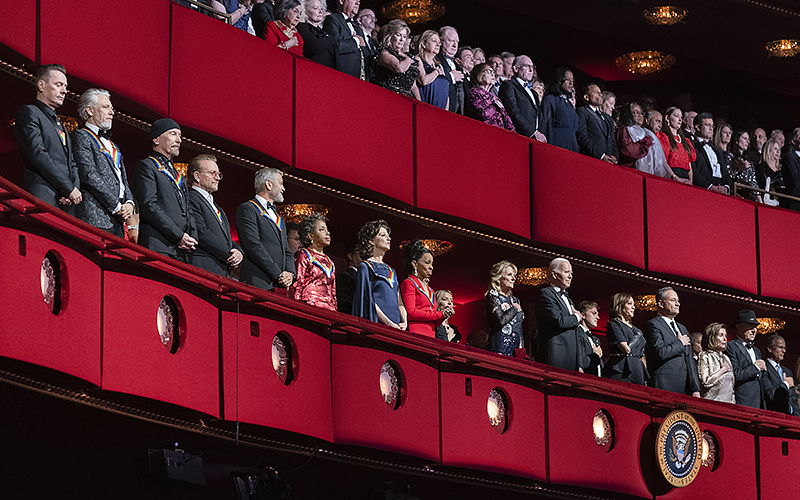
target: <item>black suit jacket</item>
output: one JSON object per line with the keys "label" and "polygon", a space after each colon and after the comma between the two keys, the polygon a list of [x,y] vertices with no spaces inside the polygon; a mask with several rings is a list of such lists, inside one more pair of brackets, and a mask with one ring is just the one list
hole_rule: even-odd
{"label": "black suit jacket", "polygon": [[[251,22],[255,32],[258,37],[265,39],[265,28],[268,23],[275,20],[272,0],[264,0],[263,2],[255,4],[251,11]],[[302,38],[305,44],[305,37]]]}
{"label": "black suit jacket", "polygon": [[602,117],[588,106],[584,106],[577,109],[577,113],[579,118],[579,124],[576,136],[578,142],[580,153],[594,158],[601,159],[604,154],[618,158],[618,153],[612,118],[605,113],[601,111]]}
{"label": "black suit jacket", "polygon": [[[21,106],[15,121],[14,132],[23,154],[23,188],[40,199],[54,206],[58,206],[58,200],[62,197],[68,197],[74,188],[80,188],[78,172],[72,154],[71,139],[61,125],[54,110],[38,100],[34,104]],[[61,141],[59,130],[63,131],[66,142],[66,147]]]}
{"label": "black suit jacket", "polygon": [[[734,376],[734,388],[736,403],[756,408],[765,409],[763,398],[761,379],[763,375],[760,369],[756,367],[749,355],[741,339],[736,338],[728,342],[725,353],[728,355],[732,365]],[[761,351],[757,348],[754,348],[756,359],[762,359]]]}
{"label": "black suit jacket", "polygon": [[[800,197],[800,158],[795,151],[790,148],[789,152],[783,155],[782,160],[782,172],[785,188],[785,193],[796,197]],[[800,211],[800,202],[790,200],[785,202],[785,207],[793,210]]]}
{"label": "black suit jacket", "polygon": [[76,206],[75,215],[83,221],[118,235],[125,234],[122,226],[124,222],[118,216],[114,215],[114,211],[119,203],[135,203],[128,183],[126,170],[120,154],[120,163],[121,177],[124,188],[124,195],[120,200],[120,181],[116,173],[116,166],[113,161],[108,155],[104,154],[89,130],[85,128],[74,130],[72,135],[73,151],[77,165],[83,199],[82,203]]}
{"label": "black suit jacket", "polygon": [[[538,346],[539,352],[538,360],[546,364],[576,371],[580,365],[579,358],[579,345],[577,329],[579,322],[576,316],[567,307],[558,292],[551,286],[547,286],[541,290],[539,300],[536,306],[536,315]],[[569,303],[573,304],[570,298]]]}
{"label": "black suit jacket", "polygon": [[307,58],[334,69],[336,60],[335,57],[336,41],[327,32],[320,28],[309,23],[305,22],[297,24],[297,29],[303,40],[303,55]]}
{"label": "black suit jacket", "polygon": [[712,143],[711,146],[719,163],[722,176],[721,178],[713,177],[711,165],[705,150],[698,140],[693,140],[692,143],[697,154],[696,161],[692,164],[693,176],[693,184],[700,187],[707,188],[712,185],[716,186],[723,185],[728,186],[730,194],[734,192],[727,166],[722,152],[717,146]]}
{"label": "black suit jacket", "polygon": [[[784,413],[790,413],[790,401],[791,391],[787,388],[778,372],[769,361],[765,359],[766,369],[762,376],[762,382],[763,396],[766,409]],[[791,376],[791,372],[785,366],[781,366],[783,371]]]}
{"label": "black suit jacket", "polygon": [[[690,345],[684,346],[662,316],[656,316],[645,324],[643,332],[646,340],[645,351],[647,362],[647,367],[651,375],[648,385],[665,390],[689,395],[700,390],[699,376],[692,355]],[[688,331],[684,325],[677,323],[679,330],[683,335],[688,335]]]}
{"label": "black suit jacket", "polygon": [[337,275],[336,280],[337,302],[339,311],[349,314],[352,314],[352,306],[358,273],[358,269],[350,267],[345,273],[341,273]]}
{"label": "black suit jacket", "polygon": [[[336,60],[335,69],[348,74],[356,78],[360,78],[360,73],[362,61],[364,54],[358,43],[351,33],[346,20],[341,12],[335,12],[325,17],[323,24],[323,29],[334,39],[336,46]],[[356,33],[363,37],[363,32],[361,28],[357,23],[352,23]],[[368,65],[365,59],[365,72]]]}
{"label": "black suit jacket", "polygon": [[502,83],[499,89],[498,94],[515,127],[516,132],[531,138],[537,130],[544,134],[544,121],[542,118],[542,108],[536,93],[532,91],[533,97],[533,101],[525,89],[515,77]]}
{"label": "black suit jacket", "polygon": [[600,345],[600,340],[590,332],[585,332],[581,326],[576,329],[579,343],[579,367],[583,369],[584,373],[601,376],[604,364],[601,358],[594,352],[594,348]]}
{"label": "black suit jacket", "polygon": [[445,76],[450,83],[449,92],[450,104],[448,110],[465,116],[465,101],[468,88],[466,77],[460,82],[453,83],[450,74],[452,70],[448,61],[452,61],[455,66],[455,69],[463,73],[463,69],[457,61],[453,58],[448,58],[441,52],[435,56],[444,69]]}
{"label": "black suit jacket", "polygon": [[271,220],[261,215],[258,208],[249,201],[240,205],[237,210],[235,222],[241,246],[244,252],[245,258],[242,264],[240,274],[240,281],[268,290],[273,288],[275,282],[282,272],[287,271],[296,276],[294,260],[288,245],[285,226],[282,231]]}
{"label": "black suit jacket", "polygon": [[230,256],[230,251],[235,248],[241,251],[239,245],[232,241],[231,236],[229,221],[224,211],[215,203],[216,208],[220,210],[221,221],[217,217],[215,212],[203,195],[194,189],[189,189],[189,195],[190,207],[193,220],[196,226],[198,243],[196,249],[191,253],[190,263],[198,267],[223,276],[231,276],[227,260]]}
{"label": "black suit jacket", "polygon": [[[188,193],[185,183],[179,188],[171,178],[158,170],[157,164],[151,157],[136,162],[134,173],[134,189],[140,215],[139,244],[156,252],[188,262],[188,258],[183,251],[179,252],[177,247],[184,233],[194,237],[196,233],[189,208]],[[165,166],[169,162],[166,158],[154,152],[152,156],[158,156]]]}

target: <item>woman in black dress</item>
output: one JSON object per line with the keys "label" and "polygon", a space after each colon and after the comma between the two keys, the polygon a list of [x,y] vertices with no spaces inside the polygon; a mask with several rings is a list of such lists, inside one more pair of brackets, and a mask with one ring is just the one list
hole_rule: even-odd
{"label": "woman in black dress", "polygon": [[297,30],[304,42],[303,47],[303,56],[306,58],[332,68],[335,66],[335,40],[326,32],[322,29],[322,25],[326,12],[325,0],[303,0],[302,4],[304,8],[306,21],[297,24]]}
{"label": "woman in black dress", "polygon": [[420,95],[416,83],[417,78],[423,65],[418,57],[412,57],[403,51],[411,31],[405,22],[399,19],[395,19],[386,24],[380,31],[381,47],[375,71],[374,83],[396,93],[419,99]]}
{"label": "woman in black dress", "polygon": [[632,325],[631,321],[635,312],[634,298],[628,293],[618,293],[612,296],[610,315],[612,319],[607,324],[607,339],[609,344],[610,358],[604,367],[604,376],[614,379],[644,385],[649,378],[649,374],[642,360],[644,353],[645,341],[642,331]]}

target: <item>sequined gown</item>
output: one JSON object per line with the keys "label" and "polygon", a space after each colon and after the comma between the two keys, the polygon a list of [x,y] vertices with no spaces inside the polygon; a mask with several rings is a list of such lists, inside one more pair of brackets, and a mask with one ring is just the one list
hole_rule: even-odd
{"label": "sequined gown", "polygon": [[489,326],[489,349],[494,352],[505,355],[512,356],[515,349],[523,347],[522,325],[524,318],[524,312],[515,308],[514,304],[520,303],[517,297],[502,294],[492,289],[485,295],[485,309],[486,319]]}
{"label": "sequined gown", "polygon": [[[749,166],[745,167],[745,158],[741,155],[737,155],[728,151],[723,151],[723,154],[729,174],[733,182],[748,185],[755,188],[759,188],[756,175],[755,166],[748,162]],[[738,190],[739,195],[747,199],[754,200],[759,193],[745,189]]]}
{"label": "sequined gown", "polygon": [[698,356],[698,370],[702,397],[711,400],[735,403],[734,382],[734,375],[732,369],[721,375],[716,374],[724,364],[731,368],[731,363],[727,355],[722,352],[716,351],[702,351]]}
{"label": "sequined gown", "polygon": [[[419,74],[419,69],[416,62],[412,62],[411,66],[403,73],[397,73],[386,67],[378,64],[375,70],[374,83],[380,86],[399,94],[414,97],[411,90]],[[382,49],[395,57],[401,62],[409,57],[399,53],[390,47]]]}
{"label": "sequined gown", "polygon": [[297,274],[296,281],[288,288],[288,297],[315,306],[335,311],[337,307],[335,276],[335,266],[331,259],[325,255],[303,247],[295,255],[295,263]]}

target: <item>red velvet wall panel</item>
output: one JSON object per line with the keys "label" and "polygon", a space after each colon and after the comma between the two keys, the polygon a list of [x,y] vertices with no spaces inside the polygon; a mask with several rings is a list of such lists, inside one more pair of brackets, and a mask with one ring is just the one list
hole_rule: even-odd
{"label": "red velvet wall panel", "polygon": [[41,55],[43,63],[61,63],[66,66],[68,73],[125,96],[161,114],[167,114],[169,71],[169,10],[172,3],[164,0],[144,0],[132,2],[127,0],[97,0],[79,3],[69,0],[41,0]]}
{"label": "red velvet wall panel", "polygon": [[430,106],[418,105],[416,122],[417,152],[417,205],[422,208],[460,217],[529,238],[530,234],[529,169],[530,162],[529,141],[521,136]]}
{"label": "red velvet wall panel", "polygon": [[[411,359],[390,353],[358,347],[333,344],[331,352],[332,368],[334,442],[366,446],[413,455],[435,461],[439,461],[439,390],[438,373],[436,369]],[[388,360],[394,361],[402,371],[406,389],[402,405],[395,411],[384,402],[380,388],[381,367]]]}
{"label": "red velvet wall panel", "polygon": [[[472,468],[524,476],[546,481],[544,397],[542,393],[526,387],[483,377],[451,373],[441,373],[442,441],[442,465]],[[510,417],[507,431],[501,435],[490,425],[487,406],[490,390],[500,387],[508,399]],[[466,394],[467,379],[471,380],[471,396]]]}
{"label": "red velvet wall panel", "polygon": [[758,226],[761,290],[762,296],[800,301],[800,289],[797,285],[797,277],[800,273],[800,233],[792,229],[800,226],[800,216],[795,212],[774,208],[758,207]]}
{"label": "red velvet wall panel", "polygon": [[[332,441],[330,344],[328,340],[298,327],[259,317],[229,312],[223,312],[223,362],[225,405],[225,418],[291,431]],[[286,386],[278,377],[272,365],[272,345],[274,337],[280,330],[290,337],[294,358],[297,362],[291,383]],[[257,324],[258,337],[251,335],[251,321]]]}
{"label": "red velvet wall panel", "polygon": [[610,165],[595,159],[569,152],[559,148],[534,142],[532,176],[532,196],[533,239],[544,242],[579,250],[644,268],[643,194],[641,174],[626,168]]}
{"label": "red velvet wall panel", "polygon": [[35,60],[36,34],[36,1],[29,1],[11,2],[4,2],[2,9],[3,14],[0,17],[0,43],[4,44],[20,53],[31,60]]}
{"label": "red velvet wall panel", "polygon": [[412,102],[389,91],[310,61],[298,59],[296,69],[296,167],[346,181],[411,204],[413,200],[413,139]]}
{"label": "red velvet wall panel", "polygon": [[[219,335],[218,308],[184,290],[144,278],[106,271],[104,277],[103,389],[127,393],[164,401],[214,415],[219,417]],[[185,336],[178,351],[172,355],[162,343],[157,323],[160,300],[167,295],[176,301],[185,321]]]}
{"label": "red velvet wall panel", "polygon": [[[798,491],[797,485],[800,481],[800,468],[798,468],[798,459],[800,455],[800,441],[796,440],[770,437],[758,437],[759,453],[759,469],[761,494],[760,498],[764,500],[796,498]],[[787,455],[782,454],[784,446],[786,446]],[[749,463],[755,469],[755,460]]]}
{"label": "red velvet wall panel", "polygon": [[[674,488],[666,494],[657,496],[656,498],[674,500],[680,499],[689,500],[701,498],[705,500],[753,499],[758,498],[757,494],[755,448],[754,439],[751,434],[741,431],[724,427],[699,422],[701,431],[710,431],[716,436],[720,443],[721,449],[721,457],[717,469],[713,471],[706,467],[701,467],[694,481],[687,486],[680,488]],[[780,498],[775,496],[764,495],[763,491],[764,481],[762,477],[762,494],[760,498],[765,499]],[[785,491],[796,492],[796,487]],[[734,484],[735,490],[731,489]]]}
{"label": "red velvet wall panel", "polygon": [[[639,461],[640,445],[646,428],[650,423],[650,417],[630,408],[589,400],[549,395],[547,402],[548,421],[550,482],[577,485],[645,497],[650,496]],[[614,422],[615,434],[615,444],[609,453],[596,444],[592,429],[593,418],[600,408],[609,412]],[[579,464],[575,461],[579,457]]]}
{"label": "red velvet wall panel", "polygon": [[[48,367],[81,378],[99,386],[101,370],[100,301],[100,270],[95,264],[70,248],[35,235],[0,226],[0,260],[3,264],[0,274],[0,329],[0,355]],[[43,299],[40,277],[44,256],[51,250],[56,253],[65,270],[65,303],[59,315],[53,315]],[[25,240],[26,255],[22,256],[19,252],[21,235]]]}
{"label": "red velvet wall panel", "polygon": [[648,177],[646,183],[649,267],[651,271],[690,277],[735,288],[750,293],[757,293],[755,207],[750,203],[727,196],[664,179]]}
{"label": "red velvet wall panel", "polygon": [[[292,56],[285,51],[270,46],[260,39],[210,17],[176,6],[173,10],[173,20],[170,95],[170,114],[178,122],[231,140],[265,153],[287,164],[292,163]],[[202,50],[202,65],[198,64],[198,50]]]}

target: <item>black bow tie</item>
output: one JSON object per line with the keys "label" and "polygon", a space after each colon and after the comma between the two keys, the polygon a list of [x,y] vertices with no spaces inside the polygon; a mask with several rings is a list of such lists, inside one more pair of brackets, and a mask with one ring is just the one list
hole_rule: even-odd
{"label": "black bow tie", "polygon": [[269,202],[267,202],[266,205],[268,209],[273,209],[271,210],[276,211],[276,207],[273,203]]}
{"label": "black bow tie", "polygon": [[560,294],[561,295],[565,297],[569,297],[566,289],[564,289],[559,292]]}
{"label": "black bow tie", "polygon": [[743,345],[748,349],[753,349],[754,347],[754,342],[744,342]]}
{"label": "black bow tie", "polygon": [[111,139],[112,132],[110,129],[106,130],[100,128],[97,135],[101,138]]}
{"label": "black bow tie", "polygon": [[710,142],[707,140],[698,140],[698,142],[702,147]]}

